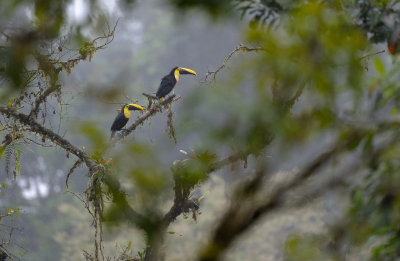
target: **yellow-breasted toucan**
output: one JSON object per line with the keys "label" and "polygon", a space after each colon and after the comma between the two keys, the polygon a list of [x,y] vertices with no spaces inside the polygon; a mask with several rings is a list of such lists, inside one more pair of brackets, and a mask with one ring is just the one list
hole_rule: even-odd
{"label": "yellow-breasted toucan", "polygon": [[127,123],[130,117],[130,110],[139,110],[143,111],[144,110],[142,106],[135,104],[126,104],[122,106],[121,110],[116,117],[111,127],[111,138],[113,138],[115,134],[116,131],[120,131]]}
{"label": "yellow-breasted toucan", "polygon": [[159,87],[156,94],[156,97],[160,99],[163,98],[170,93],[176,84],[179,80],[180,73],[181,74],[192,74],[197,76],[196,72],[190,69],[179,67],[174,67],[169,74],[163,77],[162,79]]}

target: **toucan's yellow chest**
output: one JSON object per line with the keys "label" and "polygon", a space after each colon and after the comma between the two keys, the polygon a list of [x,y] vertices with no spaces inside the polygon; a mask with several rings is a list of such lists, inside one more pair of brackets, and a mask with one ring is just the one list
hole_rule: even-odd
{"label": "toucan's yellow chest", "polygon": [[123,110],[124,114],[124,117],[128,119],[130,118],[130,112],[128,108],[129,107],[124,107],[124,112]]}
{"label": "toucan's yellow chest", "polygon": [[180,77],[179,68],[178,68],[174,71],[174,75],[177,82],[179,81],[179,75]]}

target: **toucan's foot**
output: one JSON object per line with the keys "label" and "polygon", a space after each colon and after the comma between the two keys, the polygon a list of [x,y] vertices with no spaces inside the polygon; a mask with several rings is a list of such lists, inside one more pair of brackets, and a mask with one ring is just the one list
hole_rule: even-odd
{"label": "toucan's foot", "polygon": [[122,131],[128,131],[128,129],[124,128],[122,129],[120,130]]}
{"label": "toucan's foot", "polygon": [[122,129],[118,131],[117,131],[115,136],[119,137],[117,138],[119,139],[123,138],[124,134],[123,131],[126,129]]}

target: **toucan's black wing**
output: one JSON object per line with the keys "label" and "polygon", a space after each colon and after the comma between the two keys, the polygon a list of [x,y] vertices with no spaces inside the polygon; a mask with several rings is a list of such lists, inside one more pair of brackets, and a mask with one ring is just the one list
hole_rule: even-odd
{"label": "toucan's black wing", "polygon": [[122,129],[125,126],[129,119],[125,117],[123,111],[116,116],[116,117],[111,127],[111,131],[118,131]]}
{"label": "toucan's black wing", "polygon": [[157,91],[156,96],[158,98],[162,98],[164,97],[170,93],[174,87],[176,83],[176,80],[174,76],[172,75],[168,75],[164,77],[163,77],[161,81],[160,85]]}

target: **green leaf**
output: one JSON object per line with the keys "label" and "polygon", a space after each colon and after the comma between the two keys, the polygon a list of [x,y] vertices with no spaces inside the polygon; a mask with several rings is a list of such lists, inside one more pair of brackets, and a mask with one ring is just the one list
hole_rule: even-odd
{"label": "green leaf", "polygon": [[0,146],[0,160],[3,155],[5,151],[5,146]]}
{"label": "green leaf", "polygon": [[377,72],[382,75],[385,73],[385,68],[381,60],[382,59],[376,58],[374,60],[374,66]]}

